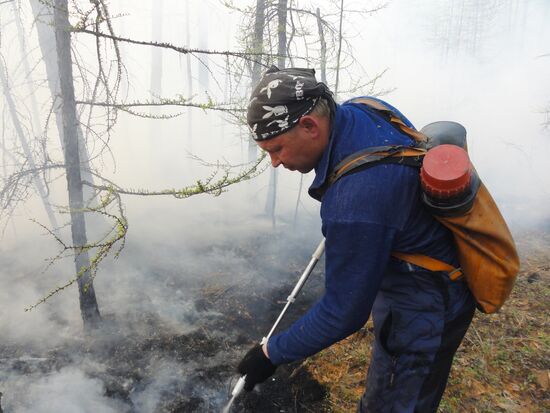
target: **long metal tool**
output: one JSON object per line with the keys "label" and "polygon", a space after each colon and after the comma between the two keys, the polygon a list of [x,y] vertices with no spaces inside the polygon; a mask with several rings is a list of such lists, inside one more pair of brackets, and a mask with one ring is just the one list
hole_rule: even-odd
{"label": "long metal tool", "polygon": [[[260,343],[262,345],[268,341],[278,326],[290,306],[295,300],[317,263],[323,255],[325,248],[325,239],[323,238],[314,252],[311,259],[291,293],[287,298],[286,304],[273,325],[267,336],[263,337]],[[230,400],[221,413],[229,413],[231,407],[237,396],[241,393],[244,388],[246,376],[246,375],[240,377],[233,389],[231,395],[232,396]]]}

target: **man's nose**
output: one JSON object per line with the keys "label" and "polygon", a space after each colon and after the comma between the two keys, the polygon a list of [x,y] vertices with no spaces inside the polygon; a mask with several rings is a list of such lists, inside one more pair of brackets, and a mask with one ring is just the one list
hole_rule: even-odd
{"label": "man's nose", "polygon": [[272,165],[275,168],[281,165],[281,160],[274,154],[270,154],[270,157]]}

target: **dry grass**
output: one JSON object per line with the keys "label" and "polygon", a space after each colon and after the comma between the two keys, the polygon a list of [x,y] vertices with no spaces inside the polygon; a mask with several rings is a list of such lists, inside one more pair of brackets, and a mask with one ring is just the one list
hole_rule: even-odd
{"label": "dry grass", "polygon": [[[499,412],[522,413],[541,413],[550,411],[550,234],[524,234],[517,238],[522,261],[522,268],[511,298],[497,315],[477,314],[456,356],[446,392],[439,411],[443,413],[492,413]],[[317,380],[329,388],[328,403],[332,412],[355,412],[356,404],[362,393],[372,340],[371,328],[368,324],[361,331],[321,353],[306,363],[306,367]]]}

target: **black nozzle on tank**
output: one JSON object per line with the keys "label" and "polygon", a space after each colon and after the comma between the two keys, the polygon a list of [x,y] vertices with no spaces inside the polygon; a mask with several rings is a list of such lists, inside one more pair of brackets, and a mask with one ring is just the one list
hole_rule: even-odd
{"label": "black nozzle on tank", "polygon": [[459,123],[451,121],[439,121],[428,124],[421,129],[421,132],[429,138],[427,149],[429,149],[444,144],[450,144],[455,145],[467,150],[467,144],[466,137],[467,133],[465,128]]}

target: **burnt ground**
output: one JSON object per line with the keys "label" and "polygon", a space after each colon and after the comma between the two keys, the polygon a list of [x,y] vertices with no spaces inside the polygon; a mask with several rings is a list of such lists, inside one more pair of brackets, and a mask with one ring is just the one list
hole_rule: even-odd
{"label": "burnt ground", "polygon": [[[247,260],[263,277],[233,284],[224,283],[223,269],[210,269],[211,273],[189,283],[184,277],[173,276],[168,268],[156,268],[156,274],[165,272],[167,286],[175,290],[185,288],[193,307],[190,331],[182,332],[153,312],[104,314],[100,330],[75,339],[57,348],[43,350],[35,348],[31,349],[0,339],[0,392],[4,393],[3,406],[5,412],[27,411],[23,400],[10,400],[9,388],[3,382],[9,374],[21,377],[48,377],[76,364],[85,371],[87,378],[101,382],[104,397],[117,401],[118,410],[130,412],[219,412],[230,398],[231,389],[238,378],[235,368],[243,354],[264,336],[283,307],[285,300],[307,263],[316,245],[303,239],[291,241],[279,247],[275,253],[258,254],[258,246],[271,241],[267,237],[248,240],[238,246],[231,246],[232,253]],[[253,392],[244,394],[235,401],[231,412],[321,412],[326,410],[326,389],[304,368],[297,363],[279,368],[274,377]],[[282,327],[303,313],[321,293],[323,280],[320,272],[324,266],[320,263],[297,301],[290,309]],[[200,255],[206,251],[195,251]]]}
{"label": "burnt ground", "polygon": [[[165,273],[167,286],[175,290],[185,286],[193,307],[192,328],[184,333],[153,312],[105,314],[101,331],[78,337],[62,346],[45,350],[29,349],[0,339],[0,392],[4,393],[4,412],[33,411],[17,408],[4,385],[6,372],[24,377],[49,376],[70,366],[81,365],[87,377],[101,383],[102,397],[118,402],[116,411],[133,412],[219,412],[229,399],[231,389],[237,378],[235,367],[247,349],[266,334],[315,247],[314,242],[298,239],[287,242],[274,252],[265,253],[259,246],[271,240],[257,238],[228,248],[266,277],[230,284],[222,282],[226,269],[219,268],[190,284],[186,278],[174,276],[168,268],[156,268],[159,274]],[[458,353],[440,411],[444,413],[473,412],[496,412],[529,413],[550,412],[550,339],[548,326],[550,310],[550,232],[524,233],[517,241],[522,257],[522,269],[510,300],[499,314],[491,316],[478,314]],[[275,376],[253,392],[241,395],[234,404],[232,412],[352,412],[364,388],[364,380],[372,338],[369,322],[361,331],[305,362],[280,367]],[[283,327],[304,312],[322,293],[321,262],[283,323]]]}

